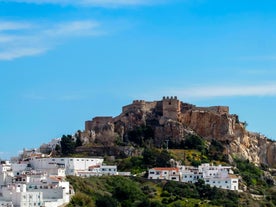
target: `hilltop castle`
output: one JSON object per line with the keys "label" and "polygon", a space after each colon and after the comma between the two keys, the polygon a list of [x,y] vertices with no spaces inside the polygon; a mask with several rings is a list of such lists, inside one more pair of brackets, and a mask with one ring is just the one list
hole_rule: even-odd
{"label": "hilltop castle", "polygon": [[122,107],[122,113],[118,116],[114,118],[110,116],[99,117],[95,117],[91,120],[85,121],[85,130],[92,130],[96,127],[102,127],[108,123],[114,123],[121,120],[125,116],[129,116],[129,114],[134,112],[139,114],[139,112],[143,114],[151,113],[153,112],[158,115],[164,120],[171,120],[180,121],[183,119],[182,114],[189,110],[195,110],[213,112],[219,114],[229,114],[229,107],[225,106],[200,107],[195,107],[197,106],[185,103],[178,100],[177,96],[165,97],[165,95],[161,101],[156,101],[148,102],[144,100],[135,100],[130,104]]}

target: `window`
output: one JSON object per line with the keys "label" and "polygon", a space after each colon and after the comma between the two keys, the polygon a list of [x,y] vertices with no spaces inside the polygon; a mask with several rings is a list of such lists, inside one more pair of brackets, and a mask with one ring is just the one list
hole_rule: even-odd
{"label": "window", "polygon": [[228,181],[225,181],[225,183],[228,183]]}
{"label": "window", "polygon": [[184,177],[187,178],[186,174]]}
{"label": "window", "polygon": [[233,183],[237,183],[237,181],[233,181]]}
{"label": "window", "polygon": [[153,170],[152,172],[151,170],[150,174],[154,174]]}

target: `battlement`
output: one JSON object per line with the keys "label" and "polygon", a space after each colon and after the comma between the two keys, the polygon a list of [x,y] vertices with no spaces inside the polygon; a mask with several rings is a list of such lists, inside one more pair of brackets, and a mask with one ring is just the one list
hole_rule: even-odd
{"label": "battlement", "polygon": [[164,96],[163,95],[163,100],[177,100],[177,96],[170,96],[172,97],[166,96],[168,97]]}
{"label": "battlement", "polygon": [[147,103],[143,100],[135,100],[134,99],[133,104],[144,104]]}
{"label": "battlement", "polygon": [[164,95],[162,102],[163,113],[163,117],[175,120],[177,120],[179,115],[181,111],[181,106],[180,102],[177,98],[177,96],[173,96],[169,97],[170,96],[165,97]]}

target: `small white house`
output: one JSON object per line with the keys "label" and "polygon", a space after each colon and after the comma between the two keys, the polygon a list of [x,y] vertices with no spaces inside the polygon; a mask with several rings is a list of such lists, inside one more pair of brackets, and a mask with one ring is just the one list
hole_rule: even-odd
{"label": "small white house", "polygon": [[107,175],[115,175],[119,174],[117,172],[117,166],[105,165],[101,165],[100,168],[100,174]]}
{"label": "small white house", "polygon": [[204,178],[205,184],[209,184],[211,187],[215,187],[223,189],[232,190],[238,190],[238,177],[235,175],[228,175],[228,177],[206,177]]}
{"label": "small white house", "polygon": [[43,205],[43,193],[41,192],[31,192],[27,191],[26,184],[13,184],[15,185],[10,185],[6,187],[3,187],[2,190],[3,197],[6,201],[10,201],[12,202],[14,206],[25,207],[35,207]]}
{"label": "small white house", "polygon": [[180,177],[179,168],[165,167],[157,167],[149,170],[148,179],[159,179],[172,180],[179,181],[180,179]]}

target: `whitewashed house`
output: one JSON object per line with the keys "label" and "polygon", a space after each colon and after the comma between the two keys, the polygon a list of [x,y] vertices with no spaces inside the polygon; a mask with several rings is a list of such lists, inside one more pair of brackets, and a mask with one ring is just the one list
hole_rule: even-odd
{"label": "whitewashed house", "polygon": [[211,187],[215,187],[223,189],[234,190],[238,190],[238,185],[239,181],[237,176],[232,174],[231,166],[220,166],[222,165],[214,166],[207,163],[199,166],[200,167],[186,166],[178,166],[174,168],[153,168],[149,170],[148,179],[157,179],[174,180],[189,183],[196,183],[200,179],[205,181],[205,184],[209,184]]}
{"label": "whitewashed house", "polygon": [[0,200],[0,206],[3,207],[14,207],[14,206],[12,202],[13,201],[10,201]]}
{"label": "whitewashed house", "polygon": [[9,161],[2,161],[0,165],[0,189],[3,186],[8,185],[6,184],[11,183],[13,177],[13,173],[11,165]]}
{"label": "whitewashed house", "polygon": [[89,171],[79,171],[77,172],[77,176],[84,177],[96,176],[111,175],[118,175],[117,168],[117,166],[115,165],[97,165],[93,166],[90,166],[88,170]]}
{"label": "whitewashed house", "polygon": [[3,198],[7,201],[11,201],[15,207],[33,207],[42,206],[43,204],[43,197],[42,192],[33,192],[27,191],[27,189],[26,184],[12,184],[2,188],[2,192]]}
{"label": "whitewashed house", "polygon": [[71,157],[63,158],[38,158],[32,157],[29,162],[30,162],[32,168],[34,169],[41,170],[57,168],[57,166],[63,166],[65,169],[65,174],[68,175],[77,175],[78,170],[79,171],[88,171],[89,167],[90,166],[97,165],[101,165],[103,162],[103,158],[69,158]]}
{"label": "whitewashed house", "polygon": [[196,183],[199,179],[203,179],[203,175],[202,172],[199,172],[198,168],[190,166],[179,166],[180,172],[180,180],[181,182],[192,183]]}
{"label": "whitewashed house", "polygon": [[148,179],[159,179],[170,180],[179,181],[180,179],[180,177],[179,168],[165,167],[158,167],[150,169],[148,175]]}
{"label": "whitewashed house", "polygon": [[117,166],[113,165],[115,166],[109,165],[101,165],[100,168],[100,174],[105,175],[115,175],[119,174],[117,172]]}
{"label": "whitewashed house", "polygon": [[205,184],[209,184],[211,187],[215,187],[223,189],[232,190],[238,190],[238,177],[235,175],[229,175],[226,177],[206,177],[204,178]]}

